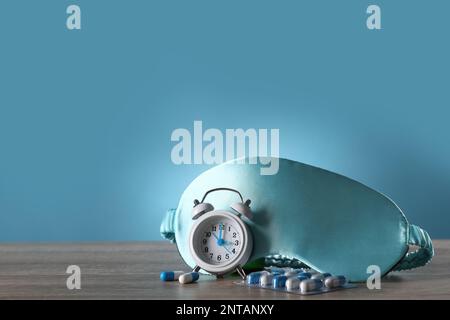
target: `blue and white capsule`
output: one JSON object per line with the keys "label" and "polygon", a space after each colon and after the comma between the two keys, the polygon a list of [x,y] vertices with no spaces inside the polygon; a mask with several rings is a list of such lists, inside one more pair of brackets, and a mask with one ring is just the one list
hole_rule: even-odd
{"label": "blue and white capsule", "polygon": [[248,285],[254,285],[259,284],[261,276],[267,274],[269,274],[269,272],[265,271],[262,271],[258,272],[254,272],[247,275],[246,280]]}
{"label": "blue and white capsule", "polygon": [[174,281],[178,280],[181,275],[185,273],[184,271],[164,271],[160,273],[160,277],[161,281]]}
{"label": "blue and white capsule", "polygon": [[310,272],[302,272],[297,275],[298,276],[304,276],[308,278],[312,278],[310,277],[312,276]]}
{"label": "blue and white capsule", "polygon": [[345,276],[330,276],[325,279],[324,283],[327,288],[335,288],[340,287],[346,284],[347,280],[346,280]]}
{"label": "blue and white capsule", "polygon": [[331,274],[329,273],[316,273],[311,276],[311,279],[317,279],[322,280],[326,279],[326,278],[331,276]]}
{"label": "blue and white capsule", "polygon": [[287,279],[285,285],[287,290],[298,290],[301,281],[296,277],[292,277]]}
{"label": "blue and white capsule", "polygon": [[273,275],[281,275],[285,274],[286,270],[282,268],[270,268],[269,272],[270,271]]}
{"label": "blue and white capsule", "polygon": [[284,275],[278,275],[273,277],[272,284],[273,288],[284,288],[286,283],[287,277]]}
{"label": "blue and white capsule", "polygon": [[301,283],[301,281],[309,279],[307,276],[303,275],[297,275],[296,277]]}
{"label": "blue and white capsule", "polygon": [[302,281],[300,284],[300,289],[302,293],[305,293],[319,290],[323,287],[323,283],[321,280],[317,279],[309,279]]}
{"label": "blue and white capsule", "polygon": [[198,280],[199,278],[199,273],[197,272],[188,272],[190,273],[186,273],[182,274],[179,278],[179,282],[182,284],[185,284],[192,283]]}
{"label": "blue and white capsule", "polygon": [[265,287],[273,285],[272,284],[272,283],[274,275],[270,273],[268,273],[260,276],[260,278],[259,283],[261,287]]}
{"label": "blue and white capsule", "polygon": [[299,269],[295,270],[291,270],[284,273],[284,275],[288,277],[288,278],[294,276],[298,275],[301,271],[302,273],[302,270],[298,270]]}

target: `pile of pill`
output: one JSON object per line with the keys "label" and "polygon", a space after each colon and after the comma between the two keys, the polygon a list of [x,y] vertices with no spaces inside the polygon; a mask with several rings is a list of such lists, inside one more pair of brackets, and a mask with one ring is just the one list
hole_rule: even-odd
{"label": "pile of pill", "polygon": [[177,281],[177,280],[182,284],[186,284],[196,282],[199,278],[199,273],[197,272],[187,272],[187,273],[183,271],[164,271],[160,273],[160,277],[161,281]]}
{"label": "pile of pill", "polygon": [[303,269],[295,269],[269,268],[271,269],[251,273],[247,276],[244,283],[248,286],[281,291],[300,294],[312,294],[323,293],[340,289],[354,287],[353,285],[348,284],[346,278],[343,276],[335,276],[328,273],[317,273],[307,272]]}

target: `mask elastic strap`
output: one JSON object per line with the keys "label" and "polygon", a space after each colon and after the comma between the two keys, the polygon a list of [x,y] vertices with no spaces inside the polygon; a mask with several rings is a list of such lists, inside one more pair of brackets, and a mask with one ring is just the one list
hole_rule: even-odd
{"label": "mask elastic strap", "polygon": [[427,264],[432,258],[434,254],[434,251],[431,239],[427,232],[419,227],[414,225],[409,225],[409,231],[408,244],[420,247],[416,251],[412,252],[408,252],[403,258],[393,269],[395,271],[406,270],[415,268],[423,266]]}
{"label": "mask elastic strap", "polygon": [[175,217],[176,209],[169,209],[166,213],[161,224],[160,229],[161,236],[166,239],[174,243],[176,242],[175,235],[175,231],[174,227],[175,221]]}

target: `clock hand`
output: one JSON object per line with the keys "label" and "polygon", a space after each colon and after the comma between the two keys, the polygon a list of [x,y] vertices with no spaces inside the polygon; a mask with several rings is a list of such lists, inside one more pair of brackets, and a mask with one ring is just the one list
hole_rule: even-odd
{"label": "clock hand", "polygon": [[223,227],[224,227],[223,225],[219,225],[219,236],[218,245],[222,245],[223,243],[223,237],[222,239],[223,233]]}
{"label": "clock hand", "polygon": [[217,243],[219,246],[223,246],[223,245],[227,244],[229,245],[233,243],[231,241],[227,241],[222,239],[218,237],[217,236],[213,231],[212,234],[217,241]]}
{"label": "clock hand", "polygon": [[227,252],[231,254],[231,252],[225,245],[223,246]]}

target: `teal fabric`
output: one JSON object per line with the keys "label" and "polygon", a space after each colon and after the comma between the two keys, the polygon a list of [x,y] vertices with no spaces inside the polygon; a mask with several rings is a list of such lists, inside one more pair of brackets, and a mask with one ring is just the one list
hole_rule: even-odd
{"label": "teal fabric", "polygon": [[405,256],[394,268],[394,271],[407,270],[426,265],[432,258],[434,254],[434,250],[432,244],[431,238],[429,237],[428,233],[419,227],[414,225],[410,225],[409,227],[408,244],[414,246],[419,247],[415,251],[407,253]]}
{"label": "teal fabric", "polygon": [[[420,228],[410,225],[402,212],[393,201],[384,195],[358,182],[338,174],[315,167],[286,159],[279,159],[279,172],[274,175],[260,175],[260,165],[242,164],[232,161],[215,167],[202,173],[187,188],[182,195],[177,209],[168,212],[161,226],[161,232],[164,237],[176,243],[181,256],[191,268],[195,265],[189,251],[188,236],[193,223],[191,215],[194,200],[202,197],[205,192],[212,188],[227,187],[239,190],[245,199],[250,198],[252,202],[251,206],[254,216],[249,225],[254,238],[254,246],[250,261],[260,258],[266,258],[290,261],[298,260],[319,271],[345,275],[352,281],[365,281],[368,275],[366,271],[369,265],[378,265],[384,275],[395,268],[399,270],[426,264],[433,255],[432,244],[428,235]],[[227,210],[231,204],[239,200],[237,196],[228,192],[217,192],[208,196],[208,201],[217,209]],[[410,243],[422,248],[415,253],[407,254]]]}

